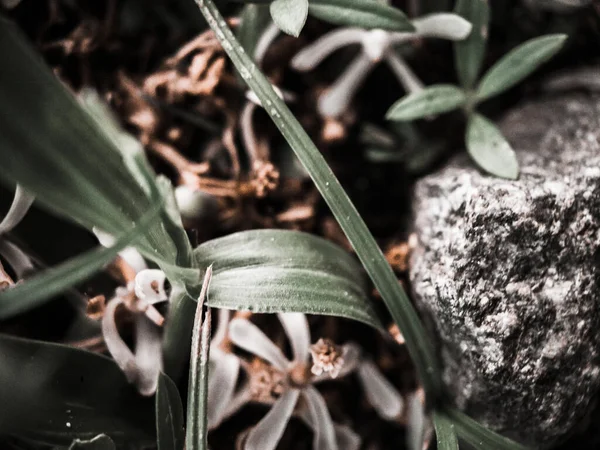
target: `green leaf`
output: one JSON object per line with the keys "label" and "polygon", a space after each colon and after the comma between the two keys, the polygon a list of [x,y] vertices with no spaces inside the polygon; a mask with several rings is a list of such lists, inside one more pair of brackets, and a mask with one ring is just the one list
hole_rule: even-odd
{"label": "green leaf", "polygon": [[211,282],[212,269],[209,265],[206,272],[200,295],[197,302],[192,339],[190,361],[190,370],[188,392],[187,426],[186,435],[186,449],[193,450],[207,450],[208,420],[208,382],[209,360],[211,329],[211,311],[208,307],[204,320],[202,320],[202,314],[208,289]]}
{"label": "green leaf", "polygon": [[2,359],[0,370],[0,434],[17,436],[49,445],[70,445],[75,438],[86,440],[94,438],[99,434],[106,434],[121,448],[131,443],[141,446],[155,445],[154,430],[154,407],[151,399],[141,397],[128,383],[123,373],[113,361],[101,355],[57,344],[0,335],[0,352]]}
{"label": "green leaf", "polygon": [[401,10],[374,0],[310,0],[309,7],[309,13],[316,18],[338,25],[353,26],[368,29],[382,29],[392,31],[414,31],[415,29],[406,16]]}
{"label": "green leaf", "polygon": [[478,77],[483,61],[485,52],[490,16],[490,11],[488,0],[458,0],[455,7],[455,13],[463,17],[472,24],[472,30],[469,36],[465,40],[454,43],[455,64],[461,85],[465,89],[471,89],[474,85]]}
{"label": "green leaf", "polygon": [[104,434],[102,434],[97,436],[90,440],[81,440],[77,439],[70,445],[69,450],[116,450],[116,446],[112,439]]}
{"label": "green leaf", "polygon": [[477,422],[466,415],[454,409],[448,409],[444,412],[452,422],[456,433],[460,441],[464,441],[476,450],[487,450],[491,449],[498,450],[526,450],[529,448],[524,446],[494,432],[484,427]]}
{"label": "green leaf", "polygon": [[155,401],[157,437],[157,442],[158,450],[179,450],[184,448],[185,437],[183,408],[180,396],[177,387],[174,383],[168,376],[161,372],[159,376],[158,385]]}
{"label": "green leaf", "polygon": [[466,142],[468,153],[481,168],[490,173],[496,176],[509,179],[514,179],[518,178],[519,172],[519,165],[514,151],[501,133],[494,124],[484,117],[475,113],[470,118],[467,128]]}
{"label": "green leaf", "polygon": [[270,10],[271,16],[276,25],[284,32],[293,36],[298,37],[307,19],[309,6],[308,0],[274,0],[270,5]]}
{"label": "green leaf", "polygon": [[456,86],[440,84],[430,86],[422,90],[407,95],[392,105],[386,114],[386,118],[390,120],[408,121],[422,118],[446,112],[451,111],[463,105],[466,101],[466,97],[463,91]]}
{"label": "green leaf", "polygon": [[477,100],[480,101],[487,99],[507,90],[522,80],[555,55],[563,46],[567,38],[565,34],[554,34],[532,39],[522,44],[508,53],[489,69],[481,81],[477,91]]}
{"label": "green leaf", "polygon": [[341,248],[321,238],[305,233],[283,230],[255,230],[236,233],[204,243],[195,250],[199,266],[215,265],[208,304],[212,307],[241,310],[249,310],[260,313],[287,312],[298,312],[340,316],[360,321],[376,327],[381,326],[376,314],[366,295],[364,278],[357,262]]}
{"label": "green leaf", "polygon": [[443,412],[435,410],[432,415],[433,417],[433,422],[435,429],[437,441],[437,450],[459,450],[458,441],[454,425]]}
{"label": "green leaf", "polygon": [[[52,73],[14,24],[0,17],[0,51],[10,62],[0,73],[0,143],[0,177],[11,183],[17,183],[36,196],[37,203],[59,214],[70,218],[88,228],[96,227],[113,235],[121,234],[150,209],[155,199],[148,195],[127,166],[124,156],[130,148],[125,148],[123,133],[117,135],[109,121],[102,118],[99,110],[90,107],[87,112]],[[147,256],[157,261],[164,260],[174,264],[175,247],[158,219],[138,243],[140,250]],[[133,138],[129,137],[127,145],[131,145]]]}
{"label": "green leaf", "polygon": [[406,340],[406,344],[429,400],[434,401],[440,396],[442,387],[441,376],[434,348],[414,308],[369,230],[321,154],[297,120],[275,91],[272,85],[243,51],[212,0],[196,0],[197,5],[244,80],[263,103],[271,106],[266,110],[309,174],[354,248],[363,265],[379,291],[388,309],[394,310],[393,319],[399,326]]}
{"label": "green leaf", "polygon": [[82,254],[56,266],[46,270],[23,283],[0,292],[0,319],[5,319],[25,312],[39,306],[47,300],[91,276],[115,258],[122,249],[131,245],[150,228],[159,216],[163,204],[157,203],[138,223],[116,241],[112,247],[106,248],[100,247]]}
{"label": "green leaf", "polygon": [[254,55],[256,46],[262,34],[270,21],[269,9],[264,5],[249,4],[244,6],[241,16],[241,22],[237,32],[238,39],[245,50],[249,55]]}

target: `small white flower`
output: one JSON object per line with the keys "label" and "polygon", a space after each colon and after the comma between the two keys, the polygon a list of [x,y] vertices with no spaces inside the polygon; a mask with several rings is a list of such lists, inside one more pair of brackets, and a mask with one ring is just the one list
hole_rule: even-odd
{"label": "small white flower", "polygon": [[347,108],[355,93],[373,68],[383,60],[388,64],[400,82],[408,92],[415,92],[422,89],[422,84],[395,49],[395,46],[413,39],[429,37],[457,40],[462,40],[470,34],[471,24],[459,16],[448,13],[439,13],[412,20],[415,32],[392,32],[379,29],[369,30],[349,27],[335,30],[323,36],[297,54],[292,61],[292,67],[300,71],[312,70],[333,52],[348,45],[357,44],[361,46],[361,50],[354,60],[319,99],[318,110],[323,117],[335,118],[341,115]]}
{"label": "small white flower", "polygon": [[[278,316],[289,339],[294,357],[292,361],[288,360],[282,352],[257,326],[245,319],[233,319],[229,327],[229,337],[234,344],[260,358],[269,364],[273,372],[281,374],[275,385],[270,386],[274,394],[282,391],[265,417],[249,432],[244,446],[244,450],[271,450],[275,449],[301,396],[305,399],[314,433],[313,448],[317,450],[337,450],[338,446],[334,425],[324,400],[318,391],[311,385],[308,372],[308,362],[310,351],[310,334],[306,317],[300,313],[282,313]],[[273,382],[276,379],[267,378]]]}
{"label": "small white flower", "polygon": [[[168,300],[164,285],[166,278],[163,271],[156,269],[148,269],[144,260],[134,247],[129,247],[118,254],[136,272],[135,279],[125,287],[116,288],[115,297],[108,302],[102,318],[102,332],[108,351],[124,373],[130,383],[134,384],[139,392],[146,397],[154,394],[157,387],[159,374],[162,368],[162,343],[160,327],[164,321],[164,317],[155,309],[154,304]],[[116,321],[117,310],[122,307],[126,308],[134,317],[134,341],[135,351],[131,350],[121,337]],[[101,244],[107,246],[114,244],[114,238],[106,233],[94,230]]]}

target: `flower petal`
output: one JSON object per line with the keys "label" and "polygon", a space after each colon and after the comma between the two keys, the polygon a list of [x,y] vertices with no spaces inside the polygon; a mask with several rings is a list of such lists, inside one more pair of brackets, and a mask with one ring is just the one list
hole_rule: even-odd
{"label": "flower petal", "polygon": [[[137,273],[147,268],[145,261],[141,254],[133,247],[129,247],[119,252],[119,256]],[[115,238],[111,235],[95,227],[92,230],[101,245],[108,248],[116,242]]]}
{"label": "flower petal", "polygon": [[365,53],[361,51],[354,61],[352,62],[340,76],[319,99],[318,106],[319,113],[324,117],[329,117],[334,118],[340,116],[348,107],[355,93],[370,72],[374,65],[370,58]]}
{"label": "flower petal", "polygon": [[313,446],[313,450],[337,450],[338,448],[334,425],[324,399],[317,389],[310,384],[302,391],[308,406],[314,433]]}
{"label": "flower petal", "polygon": [[418,392],[416,392],[409,397],[408,404],[409,412],[408,416],[407,433],[406,440],[407,438],[407,448],[410,450],[423,450],[425,439],[425,418],[424,407],[419,397]]}
{"label": "flower petal", "polygon": [[153,395],[157,388],[159,374],[162,368],[162,344],[160,330],[156,325],[143,315],[137,315],[135,322],[135,362],[137,366],[138,376],[136,383],[138,390],[142,395],[147,396]]}
{"label": "flower petal", "polygon": [[231,311],[226,309],[218,309],[218,317],[217,326],[211,342],[211,347],[216,347],[222,343],[226,337],[228,332],[228,327]]}
{"label": "flower petal", "polygon": [[115,313],[118,307],[124,303],[123,298],[117,297],[108,302],[102,319],[102,333],[108,350],[118,366],[122,369],[127,379],[131,383],[137,379],[137,365],[135,361],[135,357],[133,353],[122,339],[119,333],[115,320]]}
{"label": "flower petal", "polygon": [[402,413],[403,407],[403,400],[401,396],[394,386],[387,380],[372,361],[368,360],[364,360],[358,367],[357,373],[368,400],[381,417],[388,419],[394,419]]}
{"label": "flower petal", "polygon": [[0,223],[0,235],[12,230],[15,226],[19,224],[31,206],[35,199],[35,197],[24,190],[21,186],[17,184],[12,204],[9,210]]}
{"label": "flower petal", "polygon": [[239,347],[269,362],[276,368],[282,371],[287,371],[289,365],[289,361],[285,357],[282,352],[256,325],[245,319],[235,318],[230,322],[229,329],[229,336],[232,342]]}
{"label": "flower petal", "polygon": [[223,351],[215,347],[211,347],[210,358],[211,364],[209,373],[208,390],[208,425],[209,429],[215,428],[220,424],[227,409],[233,398],[239,372],[240,364],[238,357],[232,354]]}
{"label": "flower petal", "polygon": [[15,273],[18,279],[20,279],[36,270],[30,257],[16,245],[4,239],[0,239],[0,253],[6,260]]}
{"label": "flower petal", "polygon": [[274,450],[282,436],[292,414],[301,391],[297,389],[289,389],[277,400],[273,406],[265,416],[249,433],[244,446],[244,450]]}
{"label": "flower petal", "polygon": [[255,62],[260,66],[262,65],[262,61],[267,51],[271,44],[280,33],[279,27],[272,21],[262,34],[258,40],[255,48],[254,55]]}
{"label": "flower petal", "polygon": [[431,14],[421,18],[413,20],[412,22],[416,30],[416,35],[424,37],[429,37],[453,40],[461,40],[465,38],[470,34],[472,27],[471,23],[459,15],[450,13],[438,13]]}
{"label": "flower petal", "polygon": [[412,93],[421,91],[424,88],[422,83],[406,63],[403,58],[398,55],[394,50],[390,50],[385,57],[386,61],[396,76],[407,92]]}
{"label": "flower petal", "polygon": [[148,304],[152,304],[167,300],[168,298],[165,291],[164,285],[166,277],[165,273],[161,270],[155,269],[144,269],[137,274],[135,278],[135,294],[139,299]]}
{"label": "flower petal", "polygon": [[323,61],[327,57],[336,50],[348,45],[361,43],[366,31],[359,28],[342,28],[329,33],[323,36],[310,45],[306,47],[294,56],[291,62],[291,66],[298,71],[308,71],[313,69]]}
{"label": "flower petal", "polygon": [[295,363],[305,363],[310,353],[310,332],[306,316],[302,313],[279,313],[278,317],[290,342],[292,349]]}
{"label": "flower petal", "polygon": [[359,450],[361,446],[362,442],[361,437],[348,426],[344,425],[334,424],[335,429],[336,439],[338,443],[338,448],[342,450]]}

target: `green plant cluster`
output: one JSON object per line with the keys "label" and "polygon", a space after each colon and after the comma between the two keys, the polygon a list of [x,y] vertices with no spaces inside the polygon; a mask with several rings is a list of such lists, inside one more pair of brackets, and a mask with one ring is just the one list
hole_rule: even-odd
{"label": "green plant cluster", "polygon": [[[0,178],[11,185],[18,184],[34,195],[38,205],[92,230],[95,226],[117,237],[114,247],[96,249],[43,272],[25,282],[0,293],[0,318],[7,319],[27,311],[93,275],[126,246],[133,246],[166,273],[172,287],[164,344],[165,373],[160,378],[154,405],[132,393],[118,367],[108,358],[60,345],[0,335],[0,403],[16,407],[0,409],[0,431],[52,445],[78,449],[113,449],[123,440],[136,439],[140,446],[157,444],[146,431],[155,426],[159,450],[193,450],[206,449],[206,408],[210,307],[261,312],[297,312],[335,315],[382,327],[367,295],[361,267],[342,249],[322,239],[307,234],[274,230],[243,232],[210,241],[192,250],[177,212],[171,184],[165,177],[156,177],[145,158],[141,145],[121,130],[97,96],[84,95],[79,103],[57,80],[14,25],[0,17],[0,52],[7,62],[0,72]],[[434,347],[410,301],[366,225],[313,142],[229,28],[212,0],[196,0],[201,12],[246,83],[256,95],[310,175],[344,231],[402,333],[427,396],[440,449],[457,449],[460,441],[478,449],[520,449],[525,448],[483,427],[447,405]],[[493,125],[475,111],[477,104],[512,87],[560,49],[565,36],[547,36],[529,41],[502,58],[476,83],[485,51],[489,8],[485,0],[459,0],[455,11],[473,24],[473,31],[465,41],[455,44],[456,63],[461,86],[433,85],[399,100],[387,113],[391,120],[414,120],[463,107],[468,119],[466,142],[469,153],[482,168],[501,177],[517,178],[518,168],[513,150]],[[410,32],[412,25],[400,10],[372,0],[273,0],[270,4],[271,17],[283,31],[298,36],[308,14],[336,24]],[[188,361],[191,365],[187,422],[176,385]],[[252,6],[247,4],[243,29],[247,36],[257,35],[258,20],[253,26]],[[204,303],[209,279],[211,296]]]}

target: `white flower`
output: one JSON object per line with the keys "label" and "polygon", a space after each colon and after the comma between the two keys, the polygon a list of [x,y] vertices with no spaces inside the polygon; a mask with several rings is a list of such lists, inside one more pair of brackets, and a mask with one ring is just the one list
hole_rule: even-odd
{"label": "white flower", "polygon": [[[102,318],[102,333],[108,350],[117,364],[123,371],[129,382],[135,385],[140,394],[150,396],[154,394],[157,387],[159,374],[162,368],[162,341],[160,328],[164,322],[164,318],[153,305],[168,300],[164,285],[166,277],[163,271],[156,269],[148,269],[143,257],[134,247],[128,247],[118,253],[128,267],[136,274],[133,280],[127,280],[127,286],[116,288],[115,297],[108,302]],[[116,320],[116,313],[121,308],[125,308],[133,315],[134,335],[134,352],[121,337]],[[95,234],[102,245],[107,247],[113,245],[115,241],[114,237],[97,229],[93,229]]]}
{"label": "white flower", "polygon": [[[282,313],[278,316],[289,339],[294,357],[292,361],[288,360],[281,351],[259,328],[246,319],[233,319],[229,326],[229,337],[234,344],[267,362],[269,370],[261,373],[250,374],[249,391],[265,399],[270,393],[274,400],[272,407],[262,420],[249,432],[244,446],[244,450],[275,450],[301,395],[306,403],[314,434],[313,449],[318,450],[334,450],[339,449],[333,422],[323,398],[310,382],[308,363],[310,348],[310,334],[306,317],[300,313]],[[253,375],[269,375],[269,371],[281,377],[253,377]],[[258,383],[259,378],[263,384]]]}
{"label": "white flower", "polygon": [[319,98],[318,109],[323,117],[336,118],[345,111],[355,93],[373,68],[383,60],[388,64],[400,82],[408,92],[415,92],[422,89],[422,84],[395,49],[394,46],[417,38],[429,37],[462,40],[471,32],[471,24],[459,16],[448,13],[439,13],[412,20],[415,32],[391,32],[379,29],[369,30],[349,27],[335,30],[323,36],[297,54],[291,63],[296,70],[303,71],[312,70],[333,52],[348,45],[357,44],[361,46],[361,50],[354,60],[324,94]]}
{"label": "white flower", "polygon": [[[3,238],[3,235],[9,232],[19,224],[31,206],[35,198],[34,196],[28,193],[19,185],[17,185],[13,201],[9,210],[0,223],[0,255],[6,260],[13,270],[19,280],[35,269],[31,258],[16,245]],[[0,263],[0,289],[14,284],[14,281],[4,271]]]}

